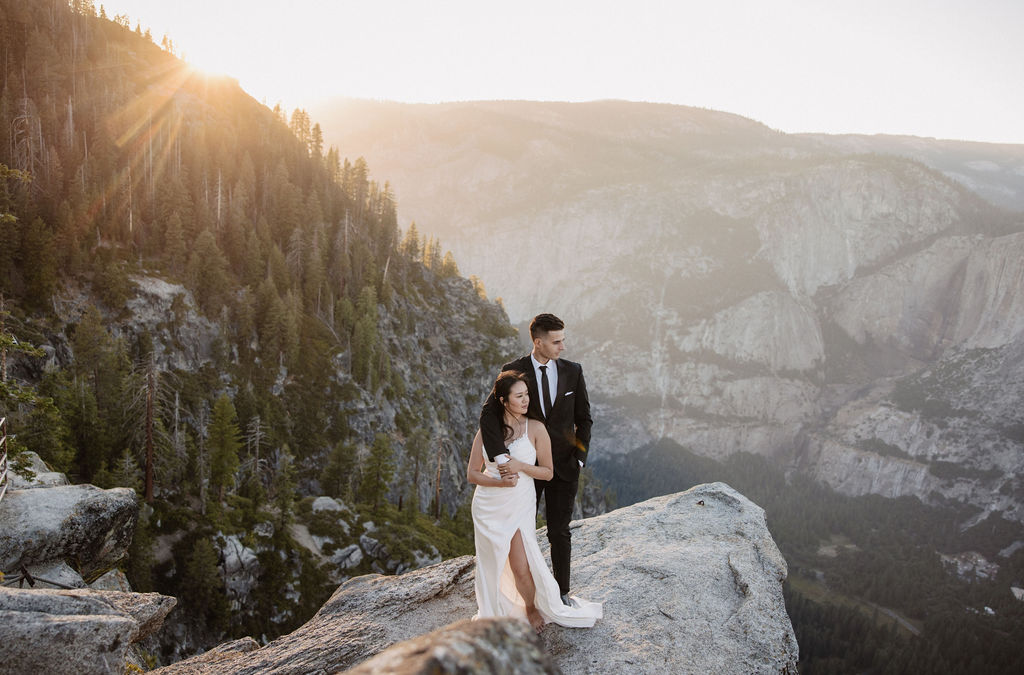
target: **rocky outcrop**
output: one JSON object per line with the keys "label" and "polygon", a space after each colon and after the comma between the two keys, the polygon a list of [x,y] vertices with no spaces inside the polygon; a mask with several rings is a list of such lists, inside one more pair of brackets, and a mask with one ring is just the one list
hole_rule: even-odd
{"label": "rocky outcrop", "polygon": [[889,497],[916,496],[931,500],[935,495],[980,506],[984,513],[1001,513],[1007,518],[1024,522],[1024,493],[1018,478],[1024,470],[1024,412],[1019,404],[1024,391],[1024,334],[1015,341],[997,348],[950,349],[932,366],[908,377],[885,379],[837,408],[827,426],[806,435],[802,460],[808,473],[849,495],[878,494]]}
{"label": "rocky outcrop", "polygon": [[74,561],[79,574],[87,580],[115,565],[124,555],[131,541],[138,513],[138,506],[134,490],[124,488],[105,490],[89,485],[66,485],[53,487],[9,491],[0,503],[0,571],[15,571],[23,565],[34,565],[66,560]]}
{"label": "rocky outcrop", "polygon": [[213,357],[213,346],[219,335],[218,327],[201,314],[191,293],[183,285],[170,283],[156,277],[144,276],[132,276],[134,294],[125,304],[130,313],[130,319],[126,327],[130,334],[149,334],[153,339],[155,359],[162,369],[196,370]]}
{"label": "rocky outcrop", "polygon": [[401,673],[405,675],[434,675],[438,673],[482,673],[516,675],[557,675],[563,673],[544,650],[540,639],[528,625],[515,619],[486,619],[475,621],[466,619],[423,636],[397,644],[347,672],[353,675],[379,675],[383,673]]}
{"label": "rocky outcrop", "polygon": [[957,306],[949,300],[956,295],[956,284],[962,268],[974,245],[969,237],[952,237],[940,240],[918,253],[903,259],[875,273],[855,278],[840,291],[831,306],[831,319],[860,346],[875,343],[889,345],[914,358],[923,360],[935,357],[946,339],[945,328]]}
{"label": "rocky outcrop", "polygon": [[0,642],[3,646],[3,671],[14,673],[52,672],[57,673],[109,673],[119,675],[125,672],[131,646],[155,632],[176,602],[174,598],[153,593],[144,594],[86,590],[25,590],[0,588]]}
{"label": "rocky outcrop", "polygon": [[[934,180],[924,169],[908,162],[883,165],[873,161],[842,158],[799,173],[787,180],[784,196],[764,211],[755,221],[762,243],[759,255],[770,261],[777,275],[796,297],[813,296],[821,287],[850,281],[861,268],[886,260],[906,246],[951,229],[960,219],[956,189],[948,183]],[[916,193],[916,199],[907,200],[908,193]]]}
{"label": "rocky outcrop", "polygon": [[56,486],[69,484],[66,475],[60,472],[51,471],[36,452],[24,451],[18,455],[19,468],[11,470],[9,474],[9,489],[16,490]]}
{"label": "rocky outcrop", "polygon": [[774,371],[805,371],[820,366],[824,358],[824,347],[818,322],[812,308],[801,304],[788,294],[780,292],[763,292],[755,295],[714,315],[711,319],[701,322],[679,341],[679,347],[688,352],[708,351],[734,361],[758,363]]}
{"label": "rocky outcrop", "polygon": [[[788,569],[767,529],[763,510],[723,483],[698,486],[686,492],[655,499],[572,524],[574,593],[604,603],[605,617],[593,629],[577,630],[548,625],[539,637],[543,650],[563,672],[795,673],[798,648],[783,601],[781,584]],[[475,614],[473,559],[467,555],[395,577],[370,575],[348,580],[307,624],[257,650],[222,649],[213,656],[202,655],[158,670],[165,675],[184,673],[332,672],[355,666],[392,645]],[[458,652],[498,627],[468,631],[476,637],[458,637],[464,627],[455,626],[439,636],[401,647],[403,654],[417,654],[438,643]],[[527,643],[500,658],[521,658],[533,648]],[[510,650],[513,643],[499,643],[498,651]]]}
{"label": "rocky outcrop", "polygon": [[951,342],[970,348],[996,348],[1024,338],[1024,232],[996,238],[983,240],[973,249],[964,269],[964,280],[956,306],[959,308],[958,319],[950,334]]}

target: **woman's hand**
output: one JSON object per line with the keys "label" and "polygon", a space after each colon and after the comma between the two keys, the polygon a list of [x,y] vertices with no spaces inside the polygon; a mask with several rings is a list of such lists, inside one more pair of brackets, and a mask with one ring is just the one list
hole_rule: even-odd
{"label": "woman's hand", "polygon": [[504,474],[500,479],[500,483],[497,487],[507,487],[509,488],[514,487],[518,484],[519,474],[517,473],[510,473],[508,474]]}

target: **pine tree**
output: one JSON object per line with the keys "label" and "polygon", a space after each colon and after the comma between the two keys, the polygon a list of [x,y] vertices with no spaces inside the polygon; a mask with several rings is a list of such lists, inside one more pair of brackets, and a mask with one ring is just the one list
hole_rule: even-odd
{"label": "pine tree", "polygon": [[113,473],[114,481],[117,486],[133,488],[138,494],[144,491],[144,483],[142,479],[143,474],[136,459],[134,454],[130,449],[126,448],[118,459]]}
{"label": "pine tree", "polygon": [[394,474],[394,463],[393,450],[390,438],[379,432],[375,437],[368,457],[362,471],[363,477],[361,484],[362,492],[362,501],[371,505],[374,512],[378,511],[380,503],[386,496],[389,484]]}
{"label": "pine tree", "polygon": [[459,276],[459,271],[453,255],[451,251],[447,251],[444,257],[441,266],[440,275],[444,278],[451,278]]}
{"label": "pine tree", "polygon": [[412,518],[419,509],[419,489],[421,472],[428,457],[430,442],[429,434],[425,429],[417,428],[412,433],[406,443],[406,460],[412,464],[412,470],[409,479],[409,496],[407,508]]}
{"label": "pine tree", "polygon": [[216,316],[222,306],[228,286],[227,262],[217,245],[214,235],[208,230],[204,230],[199,236],[188,264],[188,275],[198,304],[208,316]]}
{"label": "pine tree", "polygon": [[102,316],[97,308],[93,305],[88,305],[77,325],[72,343],[76,371],[78,375],[86,377],[89,383],[95,388],[99,377],[99,372],[102,366],[110,346],[110,337],[105,328]]}
{"label": "pine tree", "polygon": [[52,233],[41,218],[35,218],[24,233],[21,253],[23,260],[31,260],[32,264],[24,266],[25,293],[28,305],[37,308],[45,308],[48,304],[57,282],[56,257]]}
{"label": "pine tree", "polygon": [[292,114],[291,118],[290,127],[292,131],[301,143],[309,149],[312,138],[310,126],[310,119],[308,113],[302,109],[295,109]]}
{"label": "pine tree", "polygon": [[415,221],[413,221],[403,237],[399,247],[399,251],[411,260],[417,261],[421,260],[420,237]]}
{"label": "pine tree", "polygon": [[144,459],[144,498],[147,503],[152,503],[154,496],[154,482],[158,455],[165,460],[170,450],[171,441],[160,418],[162,412],[170,407],[166,387],[162,386],[165,375],[159,367],[154,354],[150,347],[149,353],[144,355],[142,364],[131,374],[132,399],[126,412],[131,429],[130,434],[134,446],[143,448]]}
{"label": "pine tree", "polygon": [[323,147],[324,143],[323,134],[319,123],[315,123],[313,126],[310,139],[310,150],[313,157],[318,159],[323,156]]}
{"label": "pine tree", "polygon": [[218,565],[220,554],[208,538],[197,537],[184,564],[183,586],[179,593],[191,611],[188,613],[202,619],[208,630],[219,632],[227,628],[230,615],[230,608]]}
{"label": "pine tree", "polygon": [[355,471],[357,459],[355,446],[343,441],[338,441],[334,446],[327,458],[327,462],[320,476],[320,481],[326,494],[333,497],[344,499],[350,499],[352,490],[352,481]]}
{"label": "pine tree", "polygon": [[56,471],[67,472],[71,470],[75,456],[75,448],[68,423],[55,401],[56,397],[69,398],[68,383],[62,373],[52,373],[47,375],[37,388],[31,407],[18,434],[18,444],[37,453],[46,463]]}
{"label": "pine tree", "polygon": [[427,246],[423,253],[424,261],[424,265],[436,273],[440,273],[442,266],[442,257],[440,241],[432,236]]}
{"label": "pine tree", "polygon": [[286,444],[276,454],[273,465],[273,477],[271,483],[270,495],[280,517],[281,527],[283,527],[292,520],[296,490],[295,469],[294,458]]}
{"label": "pine tree", "polygon": [[169,219],[164,235],[163,255],[170,270],[176,274],[181,274],[184,270],[187,257],[187,251],[181,219],[176,210]]}
{"label": "pine tree", "polygon": [[377,327],[378,317],[376,294],[372,286],[363,287],[356,308],[356,320],[353,332],[352,345],[352,371],[354,379],[371,389],[374,389],[376,357],[380,340]]}
{"label": "pine tree", "polygon": [[210,483],[218,492],[218,500],[223,502],[227,488],[234,488],[235,474],[239,466],[238,452],[241,447],[241,433],[238,426],[235,408],[227,394],[222,394],[216,401],[213,408],[211,421],[208,429],[209,437],[207,444],[210,460]]}
{"label": "pine tree", "polygon": [[259,355],[263,366],[260,370],[263,378],[268,378],[271,382],[276,375],[277,363],[285,342],[285,307],[277,292],[274,282],[268,278],[261,283],[257,292],[255,321],[259,338]]}

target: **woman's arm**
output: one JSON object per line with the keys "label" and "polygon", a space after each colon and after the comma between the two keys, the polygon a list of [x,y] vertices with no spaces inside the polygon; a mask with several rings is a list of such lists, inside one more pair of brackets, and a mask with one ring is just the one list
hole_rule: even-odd
{"label": "woman's arm", "polygon": [[469,462],[467,468],[467,479],[469,483],[482,486],[503,487],[512,487],[516,485],[519,477],[516,472],[498,479],[482,471],[484,465],[483,452],[483,442],[479,429],[473,441]]}
{"label": "woman's arm", "polygon": [[542,423],[537,423],[530,425],[530,437],[537,452],[537,465],[530,465],[515,459],[511,460],[502,466],[507,468],[512,473],[522,472],[537,480],[551,480],[553,476],[553,464],[551,454],[551,447],[549,434]]}

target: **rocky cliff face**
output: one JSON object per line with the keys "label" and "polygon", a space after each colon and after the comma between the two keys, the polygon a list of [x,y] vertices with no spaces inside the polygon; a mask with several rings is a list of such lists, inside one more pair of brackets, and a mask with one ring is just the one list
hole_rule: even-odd
{"label": "rocky cliff face", "polygon": [[[741,450],[772,455],[849,493],[948,497],[1021,518],[1017,473],[1024,461],[1023,413],[1009,402],[1024,396],[1020,357],[1024,335],[1023,219],[998,210],[946,176],[908,159],[879,155],[817,138],[779,134],[730,115],[678,107],[606,102],[572,105],[486,103],[395,108],[406,126],[396,128],[386,113],[365,124],[358,105],[338,112],[337,137],[394,176],[404,219],[415,219],[420,230],[438,233],[456,254],[461,270],[481,276],[490,293],[502,297],[513,321],[551,310],[569,321],[570,358],[584,362],[596,410],[593,460],[665,437],[707,455],[720,457]],[[468,131],[454,140],[441,131],[458,127]]]}
{"label": "rocky cliff face", "polygon": [[122,559],[131,540],[139,510],[134,491],[126,489],[102,490],[90,485],[68,485],[65,475],[49,471],[34,453],[28,453],[26,464],[35,474],[12,473],[12,487],[0,502],[0,571],[4,586],[0,588],[0,644],[4,644],[1,668],[6,672],[38,672],[125,673],[128,663],[139,669],[146,663],[135,645],[154,634],[177,602],[174,598],[153,593],[132,593],[121,573],[112,567]]}
{"label": "rocky cliff face", "polygon": [[[397,469],[392,501],[396,502],[406,480],[403,472],[412,472],[406,450],[409,431],[421,431],[431,439],[443,439],[441,463],[442,503],[451,513],[461,504],[468,489],[464,483],[464,463],[477,423],[479,409],[502,360],[515,350],[515,336],[500,306],[481,300],[467,278],[436,279],[438,289],[434,298],[391,296],[391,312],[382,312],[379,333],[394,379],[403,383],[404,391],[387,396],[356,385],[349,363],[350,354],[342,351],[335,356],[330,378],[345,394],[333,397],[323,415],[342,417],[352,433],[352,442],[369,447],[378,431],[388,434],[394,444]],[[132,276],[125,308],[109,309],[104,318],[112,334],[130,343],[145,334],[151,340],[157,367],[162,371],[194,373],[203,368],[215,367],[216,350],[223,350],[230,321],[225,314],[218,323],[203,315],[187,288],[154,276]],[[85,287],[69,286],[54,299],[65,325],[47,336],[49,341],[41,345],[47,355],[46,367],[67,366],[74,354],[66,336],[68,326],[78,322],[89,305],[97,301]],[[319,448],[303,460],[309,476],[317,476],[327,462],[328,448]],[[281,398],[291,381],[287,369],[279,365],[273,394]],[[418,483],[420,504],[429,504],[435,495],[432,481]],[[318,482],[307,479],[299,490],[304,493],[321,494]],[[403,414],[414,426],[398,430]],[[237,363],[238,354],[226,355]],[[233,385],[225,375],[225,385]]]}
{"label": "rocky cliff face", "polygon": [[[572,524],[574,593],[604,603],[605,617],[592,629],[565,629],[549,624],[540,635],[541,650],[565,673],[631,672],[636,673],[795,673],[798,649],[780,590],[788,569],[767,529],[763,510],[721,483],[698,486],[686,492],[658,498]],[[393,645],[474,614],[473,559],[467,555],[396,577],[366,576],[347,581],[307,625],[259,649],[253,641],[237,642],[157,671],[163,674],[182,673],[333,672],[354,666]],[[486,658],[533,664],[527,672],[553,672],[519,630],[484,625],[480,631],[503,637]],[[468,631],[463,623],[431,638],[418,638],[419,649],[397,646],[402,655],[430,653],[436,644],[465,655],[479,648],[479,636],[457,634]],[[392,668],[397,659],[387,651],[371,663]],[[368,665],[353,672],[371,672]]]}
{"label": "rocky cliff face", "polygon": [[895,155],[911,158],[941,172],[950,178],[966,186],[994,204],[1017,211],[1024,210],[1024,147],[1016,145],[943,140],[901,136],[874,135],[870,136],[809,134],[804,137],[819,143],[823,147],[848,153],[871,153]]}

